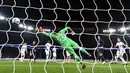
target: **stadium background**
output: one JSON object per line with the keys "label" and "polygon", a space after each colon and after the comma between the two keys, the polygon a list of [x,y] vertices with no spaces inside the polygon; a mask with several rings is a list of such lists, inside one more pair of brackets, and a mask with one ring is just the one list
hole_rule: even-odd
{"label": "stadium background", "polygon": [[[83,0],[83,3],[86,9],[82,11],[82,15],[84,16],[84,21],[88,21],[90,22],[85,22],[81,23],[81,22],[83,19],[80,14],[82,7],[81,3],[77,0],[73,1],[74,0],[69,0],[72,9],[76,9],[79,11],[69,10],[68,12],[71,18],[71,21],[66,25],[69,26],[77,33],[80,34],[83,30],[83,29],[81,25],[82,23],[84,27],[85,28],[84,33],[90,33],[88,34],[82,34],[80,38],[84,47],[90,48],[94,48],[98,45],[97,44],[95,37],[95,33],[98,31],[97,35],[101,34],[101,37],[105,43],[104,46],[104,47],[109,48],[113,47],[113,46],[116,42],[116,38],[119,36],[124,43],[123,37],[124,33],[120,32],[113,33],[110,37],[113,43],[113,45],[111,45],[109,37],[109,33],[103,33],[104,28],[105,29],[109,29],[108,26],[109,23],[111,19],[108,13],[108,10],[110,7],[107,2],[106,0],[95,1],[98,7],[98,9],[104,9],[102,10],[97,10],[96,13],[98,17],[99,22],[96,23],[97,19],[96,15],[94,14],[94,10],[96,8],[92,0]],[[64,8],[62,9],[56,9],[57,17],[56,21],[53,21],[56,17],[56,14],[54,13],[54,9],[56,6],[56,5],[53,0],[45,0],[43,1],[44,9],[41,10],[43,14],[43,19],[46,19],[44,20],[39,22],[38,27],[41,26],[45,28],[53,30],[54,28],[54,24],[56,25],[56,32],[65,27],[66,22],[69,20],[69,16],[68,16],[66,11],[69,7],[66,0],[61,0],[63,1],[58,0],[56,1],[58,6],[58,8]],[[110,23],[110,27],[117,29],[123,26],[123,22],[125,19],[121,11],[115,10],[110,10],[110,13],[113,19],[114,20]],[[4,30],[6,31],[10,28],[12,29],[9,31],[21,31],[21,33],[24,29],[19,28],[18,25],[14,24],[11,24],[11,28],[9,25],[7,21],[0,20],[0,30]],[[16,33],[8,32],[9,40],[7,43],[10,44],[19,44],[23,41],[22,40],[20,36],[20,33]],[[2,51],[3,55],[2,57],[16,57],[18,53],[18,49],[14,48],[4,47]],[[37,9],[29,8],[27,10],[29,20],[30,19],[39,20],[41,16],[38,10]],[[24,32],[22,35],[24,39],[25,42],[27,42],[27,44],[31,45],[33,40],[37,41],[36,35]],[[25,13],[25,8],[14,7],[14,13],[15,13],[14,17],[18,17],[22,19],[23,19],[27,16]],[[5,6],[0,6],[0,13],[6,17],[11,17],[12,15],[11,7]],[[112,9],[117,9],[121,10],[123,8],[122,7],[118,0],[109,0],[112,7]],[[43,35],[39,34],[38,34],[40,41],[39,45],[45,45],[49,38]],[[29,4],[27,0],[16,0],[16,5],[20,6],[27,7]],[[4,32],[0,32],[0,44],[2,44],[6,42],[7,38],[6,33]],[[30,0],[31,4],[30,6],[40,8],[41,6],[39,1],[37,0]],[[36,28],[36,22],[38,21],[34,21],[26,20],[25,23],[27,26],[28,24]],[[69,35],[67,36],[71,38],[75,41],[80,45],[82,44],[76,39],[79,39],[79,35],[73,35],[75,36]],[[10,5],[10,6],[14,5],[14,4],[13,0],[4,0],[3,5]],[[129,3],[130,2],[126,0],[121,2],[123,3],[125,9],[126,9],[130,8]],[[37,53],[40,58],[44,58],[45,57],[44,50],[40,51],[39,49],[38,53]],[[130,20],[129,16],[130,16],[129,11],[123,11],[126,15],[126,21],[128,21]],[[128,45],[130,44],[130,40],[129,35],[124,35],[126,42],[127,40]],[[127,27],[129,26],[129,22],[125,22],[124,24],[126,28]],[[106,53],[107,57],[111,57],[111,53],[109,52]],[[58,51],[58,56],[62,55],[61,51]],[[28,31],[36,33],[37,31],[38,30]],[[47,8],[51,8],[53,10],[45,9]],[[54,45],[58,45],[55,41]],[[97,29],[95,25],[99,26],[98,27],[98,29]],[[89,10],[89,8],[92,9],[93,9],[93,10]],[[87,56],[82,55],[86,58]],[[128,30],[127,32],[129,33],[130,31]],[[120,34],[118,35],[113,35],[115,34]],[[93,51],[91,51],[89,52],[93,53]],[[105,22],[100,22],[100,21],[104,21]],[[117,21],[118,22],[113,22],[113,21]],[[105,10],[107,11],[102,11]],[[70,22],[73,21],[75,22]]]}

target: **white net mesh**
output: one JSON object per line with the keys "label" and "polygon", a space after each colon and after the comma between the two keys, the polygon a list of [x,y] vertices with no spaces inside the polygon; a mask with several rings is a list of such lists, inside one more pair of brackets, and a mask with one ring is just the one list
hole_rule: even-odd
{"label": "white net mesh", "polygon": [[[57,73],[55,72],[62,73],[68,73],[72,72],[79,73],[102,73],[106,72],[115,73],[127,73],[130,71],[125,64],[123,67],[118,64],[114,65],[111,64],[115,61],[115,57],[117,57],[118,56],[116,50],[118,50],[117,47],[113,48],[116,43],[117,38],[120,38],[123,43],[127,45],[126,48],[125,56],[125,63],[120,55],[119,57],[123,62],[123,64],[128,62],[129,56],[129,31],[130,26],[129,25],[130,21],[129,17],[130,13],[129,1],[127,0],[114,0],[116,1],[110,0],[103,0],[99,1],[95,0],[74,0],[76,1],[70,0],[1,0],[0,9],[0,42],[1,46],[0,51],[0,73],[27,73],[37,73],[41,72],[46,73]],[[61,48],[61,45],[57,45],[57,43],[51,38],[44,36],[39,33],[39,29],[40,25],[47,32],[52,33],[57,32],[62,29],[68,26],[72,28],[72,29],[75,33],[73,36],[68,33],[66,35],[77,43],[78,43],[80,47],[84,47],[87,51],[91,52],[92,57],[90,58],[79,51],[75,52],[80,56],[81,60],[84,63],[88,65],[86,70],[82,70],[81,67],[80,63],[73,61],[75,63],[72,63],[66,64],[66,59],[65,50]],[[26,59],[25,63],[21,63],[18,59],[20,58],[21,52],[21,45],[26,42],[29,47],[34,48],[38,48],[43,51],[38,52],[38,56],[40,56],[40,59],[36,60],[36,64],[32,63],[34,62],[29,60],[27,56]],[[52,61],[48,65],[48,61],[45,60],[45,54],[43,49],[44,49],[45,45],[44,45],[49,39],[54,48],[54,46],[55,46],[61,50],[63,50],[58,52],[58,54],[57,59],[61,59],[53,63]],[[98,61],[100,56],[100,55],[97,54],[98,48],[99,48],[103,47],[106,51],[104,55],[106,64],[101,66],[101,62]],[[99,43],[100,44],[99,40],[96,36],[100,36],[103,40],[105,44],[99,47]],[[33,41],[36,41],[35,45],[31,45]],[[51,56],[48,58],[51,59]],[[62,58],[61,56],[62,53]]]}

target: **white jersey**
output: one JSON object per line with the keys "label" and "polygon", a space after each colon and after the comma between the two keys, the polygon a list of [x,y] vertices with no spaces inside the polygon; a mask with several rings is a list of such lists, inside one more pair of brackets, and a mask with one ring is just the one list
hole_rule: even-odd
{"label": "white jersey", "polygon": [[27,45],[23,45],[21,48],[21,51],[25,52],[27,49]]}
{"label": "white jersey", "polygon": [[120,52],[121,51],[125,51],[124,47],[123,49],[124,43],[123,42],[119,42],[115,45],[118,46]]}
{"label": "white jersey", "polygon": [[125,52],[125,48],[122,47],[125,45],[123,42],[119,42],[115,45],[118,46],[119,49],[116,53],[115,60],[117,63],[119,57],[122,61],[124,65],[125,64],[128,63],[124,60],[123,56]]}
{"label": "white jersey", "polygon": [[48,50],[49,51],[51,46],[53,46],[49,43],[47,43],[45,44],[46,50]]}
{"label": "white jersey", "polygon": [[53,48],[52,51],[55,52],[56,52],[56,48]]}

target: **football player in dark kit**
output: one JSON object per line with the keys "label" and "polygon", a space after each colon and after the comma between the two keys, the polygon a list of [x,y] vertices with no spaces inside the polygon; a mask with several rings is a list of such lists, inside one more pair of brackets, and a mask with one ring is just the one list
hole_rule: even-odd
{"label": "football player in dark kit", "polygon": [[35,63],[36,61],[36,52],[37,48],[33,46],[37,45],[36,44],[36,41],[33,41],[32,45],[30,46],[32,46],[30,50],[29,51],[29,55],[30,61],[33,60],[34,60]]}
{"label": "football player in dark kit", "polygon": [[103,62],[103,65],[105,63],[103,54],[104,52],[104,47],[103,49],[104,43],[104,42],[99,35],[97,38],[98,42],[97,40],[98,44],[97,50],[98,54],[97,60],[98,58],[98,60]]}

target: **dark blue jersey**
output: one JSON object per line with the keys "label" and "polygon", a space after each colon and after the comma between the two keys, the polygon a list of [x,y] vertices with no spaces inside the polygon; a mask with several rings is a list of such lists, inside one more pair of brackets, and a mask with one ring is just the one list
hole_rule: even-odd
{"label": "dark blue jersey", "polygon": [[104,46],[104,43],[102,39],[101,39],[99,40],[98,41],[98,47],[100,47]]}

